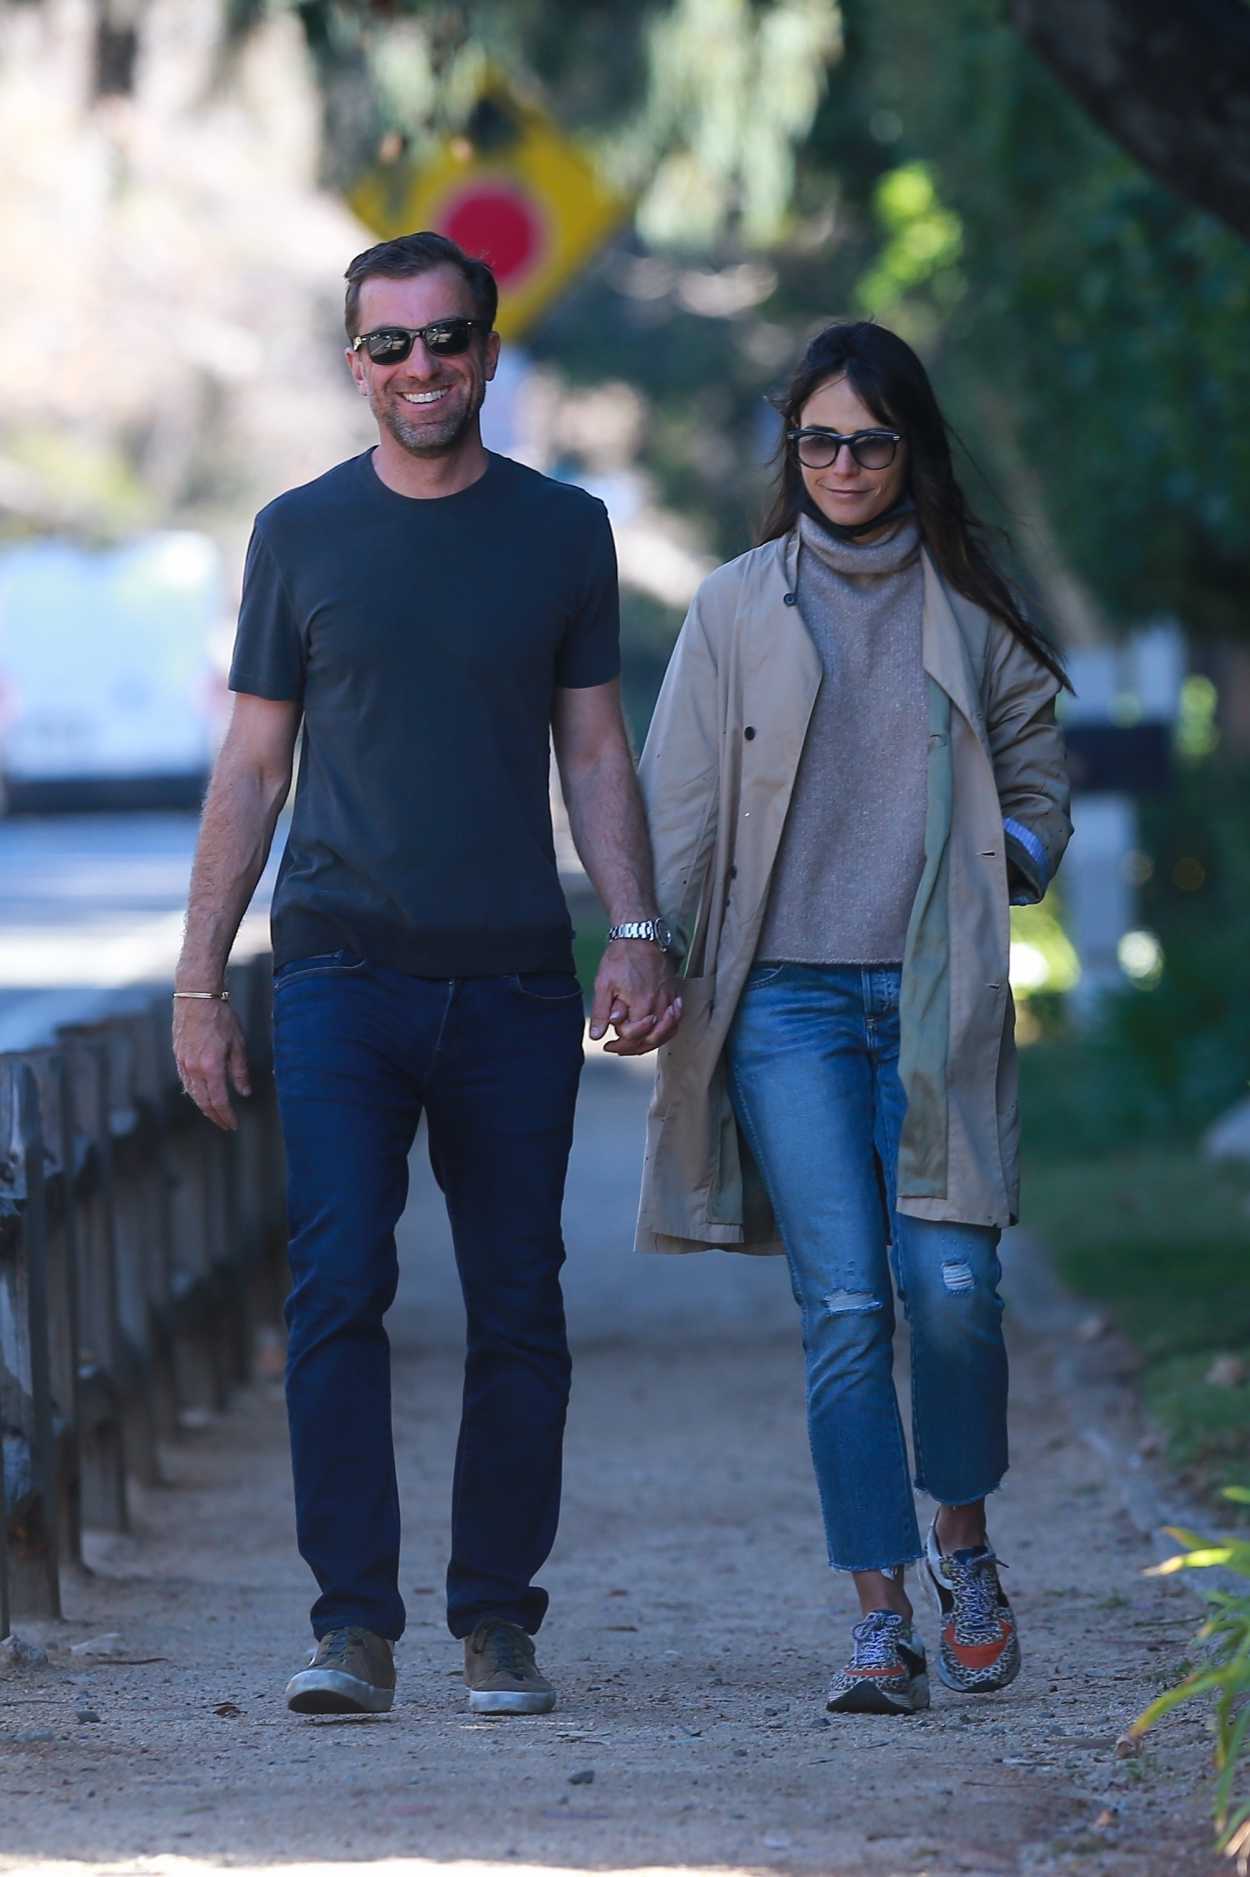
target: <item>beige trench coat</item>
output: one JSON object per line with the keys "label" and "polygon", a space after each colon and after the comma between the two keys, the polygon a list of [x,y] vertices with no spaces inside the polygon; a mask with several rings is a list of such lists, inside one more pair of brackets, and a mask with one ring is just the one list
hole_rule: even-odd
{"label": "beige trench coat", "polygon": [[[675,1253],[710,1248],[769,1253],[782,1250],[766,1194],[734,1119],[727,1088],[723,1047],[756,949],[779,842],[823,667],[797,606],[798,533],[755,549],[709,575],[697,593],[673,653],[642,757],[640,775],[655,856],[659,905],[679,934],[684,953],[684,1019],[673,1041],[662,1048],[649,1116],[638,1232],[639,1249]],[[1018,1216],[1017,1081],[1009,962],[1009,858],[1016,898],[1040,899],[1071,835],[1063,742],[1053,713],[1058,684],[1008,629],[946,586],[925,554],[922,656],[930,684],[925,864],[910,917],[902,968],[900,1073],[908,1103],[899,1154],[897,1206],[906,1215],[1003,1227]]]}

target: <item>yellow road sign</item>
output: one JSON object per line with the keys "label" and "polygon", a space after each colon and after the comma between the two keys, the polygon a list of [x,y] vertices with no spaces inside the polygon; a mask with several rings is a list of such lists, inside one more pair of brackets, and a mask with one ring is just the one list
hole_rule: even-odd
{"label": "yellow road sign", "polygon": [[492,266],[500,287],[499,331],[507,338],[520,337],[630,212],[630,203],[603,184],[589,159],[540,110],[517,100],[499,80],[485,89],[467,135],[451,139],[434,160],[421,167],[402,163],[375,166],[348,193],[353,211],[382,239],[427,228],[443,234]]}

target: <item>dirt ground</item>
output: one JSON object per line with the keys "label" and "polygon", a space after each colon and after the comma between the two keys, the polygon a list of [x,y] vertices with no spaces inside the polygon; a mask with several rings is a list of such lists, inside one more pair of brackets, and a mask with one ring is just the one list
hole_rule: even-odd
{"label": "dirt ground", "polygon": [[[1026,1669],[1006,1694],[967,1699],[935,1685],[933,1710],[913,1719],[824,1716],[823,1683],[846,1649],[852,1590],[826,1570],[802,1417],[801,1366],[793,1304],[777,1260],[638,1258],[629,1248],[646,1077],[634,1066],[595,1061],[587,1069],[567,1214],[569,1312],[576,1364],[562,1532],[543,1580],[553,1597],[539,1658],[561,1692],[555,1714],[493,1723],[471,1718],[441,1608],[462,1332],[445,1225],[423,1159],[403,1228],[404,1279],[392,1319],[409,1627],[398,1651],[399,1698],[388,1717],[296,1719],[282,1705],[282,1683],[303,1661],[310,1582],[295,1551],[282,1403],[276,1382],[260,1380],[219,1421],[192,1429],[167,1454],[168,1486],[139,1497],[132,1535],[91,1539],[90,1570],[67,1581],[63,1624],[18,1628],[49,1651],[47,1664],[0,1674],[0,1870],[189,1877],[212,1868],[319,1867],[365,1861],[399,1873],[604,1872],[822,1873],[826,1877],[1063,1872],[1189,1877],[1225,1869],[1208,1850],[1209,1741],[1201,1715],[1180,1713],[1131,1758],[1116,1758],[1116,1737],[1181,1664],[1200,1613],[1196,1599],[1170,1581],[1143,1578],[1151,1547],[1127,1512],[1106,1439],[1087,1441],[1073,1418],[1086,1410],[1048,1342],[1013,1313],[1013,1471],[993,1507],[992,1529],[1021,1625]],[[1030,1293],[1022,1240],[1006,1248],[1006,1297]],[[921,1632],[934,1644],[932,1614],[920,1605]]]}

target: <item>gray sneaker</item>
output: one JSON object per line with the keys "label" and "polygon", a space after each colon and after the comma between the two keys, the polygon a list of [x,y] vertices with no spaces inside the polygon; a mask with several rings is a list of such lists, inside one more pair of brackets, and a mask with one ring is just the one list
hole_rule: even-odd
{"label": "gray sneaker", "polygon": [[556,1705],[556,1690],[537,1668],[534,1641],[521,1626],[503,1619],[484,1619],[464,1642],[464,1680],[470,1691],[469,1710],[485,1714],[529,1714],[550,1712]]}
{"label": "gray sneaker", "polygon": [[395,1674],[391,1642],[367,1629],[352,1626],[328,1631],[318,1642],[309,1659],[309,1666],[295,1675],[286,1686],[287,1706],[292,1712],[308,1714],[382,1713],[390,1710],[394,1702]]}

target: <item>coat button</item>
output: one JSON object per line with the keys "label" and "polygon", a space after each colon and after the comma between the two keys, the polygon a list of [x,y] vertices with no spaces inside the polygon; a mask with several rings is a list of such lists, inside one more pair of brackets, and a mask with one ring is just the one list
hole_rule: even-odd
{"label": "coat button", "polygon": [[794,606],[797,602],[797,593],[793,592],[787,592],[784,596],[784,604],[788,606]]}
{"label": "coat button", "polygon": [[748,741],[753,740],[756,734],[754,726],[749,725],[744,728],[744,738]]}
{"label": "coat button", "polygon": [[729,877],[732,881],[737,878],[738,871],[736,865],[731,865],[729,872]]}

